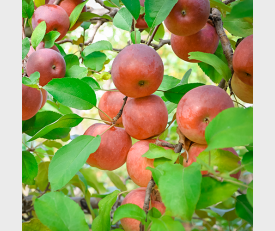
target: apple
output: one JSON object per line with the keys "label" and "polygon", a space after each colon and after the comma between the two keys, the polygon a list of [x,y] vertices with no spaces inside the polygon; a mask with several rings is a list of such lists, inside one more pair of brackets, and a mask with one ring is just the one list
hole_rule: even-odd
{"label": "apple", "polygon": [[123,128],[114,127],[110,128],[110,125],[96,123],[91,126],[85,131],[84,135],[88,135],[92,136],[101,135],[101,142],[99,147],[93,154],[92,152],[86,162],[91,166],[99,168],[99,169],[112,171],[122,166],[126,161],[127,155],[132,145],[131,137],[129,136]]}
{"label": "apple", "polygon": [[211,53],[211,54],[215,53],[219,43],[219,37],[216,31],[215,27],[208,23],[206,23],[204,27],[198,32],[192,35],[188,36],[180,36],[172,34],[171,37],[171,46],[175,54],[180,58],[185,61],[194,63],[198,63],[201,61],[192,59],[191,61],[189,58],[189,52],[193,52],[197,51],[207,53]]}
{"label": "apple", "polygon": [[136,139],[141,140],[147,139],[158,135],[162,133],[165,129],[168,121],[168,112],[165,104],[163,100],[159,96],[155,95],[150,95],[145,97],[139,98],[134,98],[129,100],[126,104],[123,111],[122,116],[122,121],[125,129],[128,134],[132,137]]}
{"label": "apple", "polygon": [[[70,16],[72,12],[75,8],[78,5],[83,2],[85,1],[83,0],[62,0],[59,4],[59,6],[63,8],[69,16]],[[81,25],[82,22],[81,21],[77,21],[75,24],[69,31],[73,31],[74,30]],[[52,4],[56,1],[54,0],[46,0],[45,3],[48,4]],[[86,5],[85,5],[82,10],[81,12],[86,12]]]}
{"label": "apple", "polygon": [[[149,144],[151,143],[155,143],[156,139],[149,139],[147,140],[143,140],[139,141],[132,146],[129,151],[127,157],[126,163],[127,171],[132,181],[139,186],[143,187],[147,186],[150,180],[152,175],[151,171],[146,169],[147,166],[154,168],[153,161],[154,163],[154,159],[149,159],[141,156],[146,153],[149,149]],[[171,148],[163,147],[166,149],[173,149]],[[166,141],[161,141],[164,142]]]}
{"label": "apple", "polygon": [[[100,99],[98,106],[99,109],[99,115],[102,120],[110,121],[111,122],[109,118],[103,113],[100,110],[101,110],[106,113],[106,114],[112,118],[113,118],[117,115],[121,108],[124,102],[123,98],[124,100],[125,95],[124,95],[118,91],[106,91],[102,96]],[[122,121],[122,117],[121,117],[117,120],[116,125],[120,127],[122,127],[123,126]],[[113,89],[111,90],[115,90],[117,89]]]}
{"label": "apple", "polygon": [[233,65],[234,73],[238,76],[241,81],[248,85],[253,86],[253,35],[250,35],[241,41],[235,50],[234,54],[233,55]]}
{"label": "apple", "polygon": [[142,44],[134,44],[124,48],[116,57],[113,62],[111,72],[112,77],[114,84],[119,91],[123,94],[129,97],[137,98],[146,96],[150,95],[156,91],[160,85],[163,79],[164,69],[163,63],[160,57],[156,51],[150,47],[146,45]]}
{"label": "apple", "polygon": [[27,120],[31,118],[37,113],[41,106],[43,97],[41,91],[35,88],[33,88],[26,86],[22,84],[22,121]]}
{"label": "apple", "polygon": [[47,101],[47,96],[48,94],[46,90],[42,88],[41,87],[42,99],[43,97],[42,103],[40,109],[44,106]]}
{"label": "apple", "polygon": [[196,33],[200,31],[205,25],[209,16],[210,12],[210,4],[209,0],[178,0],[178,1],[173,8],[170,13],[164,21],[165,25],[170,32],[176,35],[183,36],[188,36]]}
{"label": "apple", "polygon": [[50,4],[46,4],[41,6],[36,9],[32,17],[32,26],[34,30],[37,27],[40,22],[45,21],[46,23],[46,33],[50,32],[51,31],[57,31],[61,34],[60,35],[56,40],[56,41],[60,40],[65,36],[69,29],[70,25],[70,21],[68,15],[65,10],[61,7],[57,5]]}
{"label": "apple", "polygon": [[[28,57],[34,52],[41,49],[45,49],[45,44],[46,43],[43,42],[39,43],[39,44],[36,48],[36,50],[31,46],[29,51],[27,55]],[[52,47],[48,49],[52,49],[58,52],[59,53],[61,52],[59,50],[55,45]]]}
{"label": "apple", "polygon": [[[194,162],[196,162],[196,157],[198,157],[200,153],[204,151],[207,147],[207,145],[203,144],[193,143],[189,149],[188,151],[189,157],[187,164],[185,160],[184,159],[183,164],[186,168]],[[236,149],[230,148],[224,148],[221,150],[228,151],[234,154],[234,155],[239,157],[239,156],[235,150]],[[241,175],[241,171],[238,172],[229,176],[239,179],[240,175]],[[202,173],[202,175],[204,175],[208,173],[208,171],[201,171]],[[186,152],[181,155],[183,156],[187,155],[186,154]],[[237,162],[241,165],[241,161]]]}
{"label": "apple", "polygon": [[228,108],[234,107],[233,102],[228,94],[222,89],[216,86],[210,85],[204,85],[193,89],[186,93],[181,99],[178,105],[176,115],[178,126],[181,132],[190,140],[196,143],[203,144],[207,144],[205,137],[205,129],[208,124],[222,111]]}
{"label": "apple", "polygon": [[46,85],[48,82],[54,78],[62,78],[65,76],[66,68],[66,64],[64,59],[61,54],[54,50],[45,48],[46,49],[41,49],[34,52],[29,56],[26,67],[27,75],[29,76],[33,73],[37,71],[41,74],[40,75],[39,84],[42,86]]}
{"label": "apple", "polygon": [[[148,26],[144,18],[145,14],[145,13],[141,15],[140,15],[136,22],[135,27],[140,29],[144,29],[148,28]],[[144,4],[145,0],[140,0],[140,4],[143,8],[144,6]]]}
{"label": "apple", "polygon": [[[141,187],[131,191],[132,192],[128,193],[122,202],[122,205],[129,204],[134,204],[138,206],[143,209],[144,202],[146,193],[146,189],[145,187]],[[122,219],[121,220],[121,224],[124,230],[127,231],[139,231],[140,229],[139,230],[140,221],[137,220],[132,218],[124,218]],[[165,205],[161,202],[156,200],[151,196],[150,204],[149,205],[149,209],[151,209],[153,207],[159,210],[162,215],[164,214],[166,209]]]}
{"label": "apple", "polygon": [[232,90],[236,96],[244,102],[248,103],[253,104],[253,86],[246,84],[240,80],[236,73],[234,73],[231,80],[231,84]]}

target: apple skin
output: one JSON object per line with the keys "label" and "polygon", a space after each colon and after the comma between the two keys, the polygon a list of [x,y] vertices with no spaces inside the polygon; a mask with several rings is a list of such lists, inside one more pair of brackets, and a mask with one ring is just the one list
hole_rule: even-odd
{"label": "apple skin", "polygon": [[[36,50],[31,46],[29,51],[27,55],[28,57],[34,52],[41,49],[45,49],[45,44],[46,43],[43,42],[39,43],[39,44],[36,48]],[[61,52],[59,50],[55,45],[52,47],[48,49],[52,49],[58,52],[59,53]]]}
{"label": "apple skin", "polygon": [[33,117],[39,110],[41,106],[43,97],[41,91],[37,89],[26,86],[22,84],[22,121],[27,120]]}
{"label": "apple skin", "polygon": [[130,99],[126,104],[123,111],[122,116],[122,121],[125,129],[128,134],[132,137],[136,139],[141,140],[147,139],[158,135],[162,133],[165,129],[168,121],[168,112],[165,104],[159,96],[155,95],[146,96],[146,97]]}
{"label": "apple skin", "polygon": [[234,73],[238,76],[241,81],[248,85],[253,86],[253,34],[252,34],[241,41],[237,47],[233,55],[233,65]]}
{"label": "apple skin", "polygon": [[211,53],[211,54],[215,53],[219,43],[219,37],[216,31],[215,27],[208,23],[206,23],[204,27],[198,32],[192,35],[188,36],[180,36],[172,34],[171,37],[171,46],[174,52],[179,58],[188,62],[197,63],[201,62],[202,61],[192,59],[191,61],[189,58],[189,52],[193,52],[197,51],[207,53]]}
{"label": "apple skin", "polygon": [[[206,23],[210,13],[210,4],[209,0],[178,0],[178,1],[173,8],[170,13],[164,21],[165,25],[169,31],[173,34],[181,36],[188,36],[194,34],[198,32],[203,28]],[[183,10],[185,13],[185,15],[182,14]]]}
{"label": "apple skin", "polygon": [[236,96],[244,102],[248,103],[253,104],[253,86],[246,84],[240,80],[238,76],[234,73],[231,80],[231,86],[232,90]]}
{"label": "apple skin", "polygon": [[[147,187],[152,175],[151,171],[146,169],[147,166],[154,168],[153,161],[154,163],[154,159],[149,159],[141,156],[146,153],[149,149],[149,144],[151,143],[155,143],[157,139],[149,139],[147,140],[143,140],[139,141],[132,146],[128,153],[126,163],[127,171],[132,181],[136,184],[141,187]],[[171,148],[163,147],[166,149],[173,149]],[[160,140],[164,143],[165,141]]]}
{"label": "apple skin", "polygon": [[[190,166],[193,162],[196,162],[196,157],[198,157],[200,153],[204,151],[207,147],[207,145],[203,144],[201,144],[193,143],[189,149],[188,151],[189,157],[187,164],[186,161],[183,161],[183,165],[186,167]],[[234,154],[234,155],[239,157],[239,156],[235,150],[234,148],[224,148],[221,150],[228,151]],[[238,172],[234,174],[232,174],[229,176],[236,178],[234,179],[239,179],[240,175],[241,175],[241,171]],[[202,175],[204,175],[208,173],[207,169],[206,171],[201,171]],[[241,165],[241,161],[237,162]]]}
{"label": "apple skin", "polygon": [[[131,191],[124,199],[121,204],[123,205],[126,204],[134,204],[138,206],[142,209],[143,209],[144,202],[146,193],[146,189],[145,187],[141,187]],[[124,218],[122,219],[121,220],[121,224],[124,230],[127,231],[139,231],[140,229],[139,230],[140,221],[137,220],[132,218]],[[164,214],[166,209],[165,205],[161,202],[154,200],[151,196],[151,199],[149,204],[149,208],[150,210],[153,206],[154,207],[159,210],[162,215]]]}
{"label": "apple skin", "polygon": [[[75,7],[81,3],[85,1],[83,0],[62,0],[59,5],[61,7],[65,10],[68,15],[69,16],[70,16]],[[73,31],[74,30],[82,24],[82,22],[81,21],[77,21],[75,24],[69,31]],[[46,0],[45,3],[48,4],[52,4],[56,1],[54,0]],[[82,13],[87,11],[86,4],[81,12]]]}
{"label": "apple skin", "polygon": [[41,49],[34,52],[29,56],[26,67],[27,73],[28,76],[37,71],[40,73],[39,85],[44,86],[50,81],[54,78],[62,78],[65,76],[66,68],[66,64],[64,59],[61,54],[52,49],[50,49],[44,48],[46,49]]}
{"label": "apple skin", "polygon": [[[84,135],[90,135],[95,137],[96,135],[101,135],[101,143],[99,147],[96,152],[90,154],[90,155],[86,162],[91,166],[99,168],[99,169],[112,171],[122,166],[126,161],[127,155],[132,145],[131,137],[129,136],[123,128],[114,127],[110,128],[110,125],[96,123],[91,126],[85,131]],[[102,136],[101,134],[104,132],[105,132]],[[106,131],[109,127],[110,129]]]}
{"label": "apple skin", "polygon": [[44,106],[47,101],[47,97],[48,93],[45,89],[41,88],[42,98],[42,103],[40,109]]}
{"label": "apple skin", "polygon": [[205,129],[209,122],[214,118],[222,111],[228,108],[234,107],[233,102],[228,94],[222,89],[216,86],[210,85],[203,85],[205,86],[200,86],[191,90],[184,95],[180,101],[177,108],[176,117],[179,129],[188,139],[196,143],[203,144],[207,144],[205,137]]}
{"label": "apple skin", "polygon": [[[100,99],[98,106],[99,109],[100,109],[112,118],[113,118],[117,115],[121,108],[124,102],[123,98],[124,100],[125,95],[121,94],[123,93],[112,91],[106,91],[102,96]],[[110,121],[111,122],[109,118],[103,113],[100,111],[99,111],[99,115],[102,120]],[[121,127],[123,126],[122,121],[122,117],[121,117],[117,120],[116,125],[117,126]]]}
{"label": "apple skin", "polygon": [[[148,26],[144,18],[145,14],[145,13],[141,15],[140,15],[136,22],[135,27],[140,29],[144,29],[148,28]],[[144,7],[144,4],[145,0],[140,0],[140,5]]]}
{"label": "apple skin", "polygon": [[46,33],[50,32],[51,31],[57,31],[61,34],[60,35],[56,40],[57,41],[61,40],[66,34],[68,32],[70,25],[70,23],[68,15],[65,10],[61,7],[57,5],[49,4],[45,5],[43,5],[37,8],[34,13],[32,17],[32,26],[34,30],[37,27],[40,22],[45,21],[47,26],[46,29]]}
{"label": "apple skin", "polygon": [[114,84],[119,91],[123,94],[129,97],[137,98],[146,96],[150,95],[156,91],[160,85],[163,79],[164,70],[164,66],[162,61],[159,55],[155,50],[148,46],[143,44],[133,44],[123,49],[116,57],[113,62],[111,72],[112,77]]}

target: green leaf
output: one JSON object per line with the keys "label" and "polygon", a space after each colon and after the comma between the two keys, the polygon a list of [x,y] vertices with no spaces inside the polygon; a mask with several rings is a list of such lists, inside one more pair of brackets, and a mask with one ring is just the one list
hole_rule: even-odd
{"label": "green leaf", "polygon": [[85,1],[77,5],[72,12],[69,17],[70,23],[70,28],[68,29],[71,29],[74,25],[79,17],[83,8],[88,1],[88,0]]}
{"label": "green leaf", "polygon": [[51,31],[44,35],[45,48],[52,48],[54,45],[55,41],[60,35],[61,34],[57,31]]}
{"label": "green leaf", "polygon": [[22,77],[22,83],[27,86],[30,87],[34,88],[39,89],[39,85],[38,87],[39,83],[40,73],[36,71],[37,72],[32,73],[29,77]]}
{"label": "green leaf", "polygon": [[124,218],[132,218],[140,221],[144,224],[145,223],[146,215],[145,211],[141,208],[138,205],[129,203],[130,204],[126,204],[122,205],[116,209],[116,210],[113,217],[113,224],[114,224],[120,220]]}
{"label": "green leaf", "polygon": [[201,52],[189,52],[189,59],[193,59],[201,61],[214,67],[217,72],[227,81],[231,78],[231,72],[227,64],[222,60],[214,54],[205,53]]}
{"label": "green leaf", "polygon": [[54,44],[58,49],[63,57],[67,55],[66,54],[64,50],[59,44],[55,43]]}
{"label": "green leaf", "polygon": [[36,49],[36,48],[43,39],[45,35],[46,31],[46,23],[47,22],[43,21],[41,22],[40,22],[34,30],[31,37],[31,43],[33,48]]}
{"label": "green leaf", "polygon": [[34,0],[35,5],[37,8],[42,5],[45,5],[45,0]]}
{"label": "green leaf", "polygon": [[[79,60],[77,56],[73,54],[68,54],[64,56],[64,58],[66,65],[66,71],[70,69],[71,67],[76,65],[79,66]],[[65,75],[66,77],[66,74]]]}
{"label": "green leaf", "polygon": [[82,12],[79,17],[78,20],[79,21],[87,21],[95,17],[98,17],[107,19],[112,20],[112,18],[110,16],[106,15],[102,15],[102,16],[89,12]]}
{"label": "green leaf", "polygon": [[246,165],[245,166],[244,168],[249,172],[253,173],[253,151],[248,151],[250,152],[245,153],[242,159],[242,165]]}
{"label": "green leaf", "polygon": [[83,52],[84,56],[86,56],[96,51],[111,50],[112,50],[112,44],[108,41],[102,40],[91,44],[84,49]]}
{"label": "green leaf", "polygon": [[95,231],[109,231],[111,228],[110,213],[113,206],[116,201],[117,197],[117,196],[120,192],[117,190],[107,196],[103,199],[99,201],[99,214],[94,220],[92,223],[92,230]]}
{"label": "green leaf", "polygon": [[48,99],[46,105],[41,109],[45,110],[44,109],[47,111],[50,110],[55,112],[60,113],[64,115],[64,114],[68,114],[73,113],[72,110],[68,107],[58,102],[53,102],[49,100]]}
{"label": "green leaf", "polygon": [[212,8],[216,8],[221,12],[224,14],[226,13],[224,12],[229,12],[231,11],[231,7],[230,7],[226,5],[222,2],[219,0],[210,0],[210,7]]}
{"label": "green leaf", "polygon": [[166,215],[178,217],[184,220],[191,220],[197,203],[199,199],[201,189],[201,185],[202,177],[200,170],[200,165],[194,162],[189,166],[184,169],[182,165],[176,164],[172,164],[166,163],[159,166],[164,170],[164,175],[160,176],[159,181],[159,188],[162,200],[166,207]]}
{"label": "green leaf", "polygon": [[141,40],[141,35],[140,31],[136,29],[135,31],[132,31],[130,37],[131,35],[131,40],[133,44],[140,44]]}
{"label": "green leaf", "polygon": [[60,143],[55,141],[47,140],[43,142],[44,145],[48,147],[54,147],[58,149],[60,149],[63,145]]}
{"label": "green leaf", "polygon": [[236,36],[242,37],[246,37],[253,34],[253,26],[248,22],[241,18],[233,18],[229,16],[225,17],[222,17],[223,25],[224,28],[233,35]]}
{"label": "green leaf", "polygon": [[129,12],[127,8],[123,7],[118,11],[113,20],[113,25],[120,29],[124,30],[129,31],[131,30],[132,20],[132,16],[130,12]]}
{"label": "green leaf", "polygon": [[96,105],[96,96],[94,91],[88,84],[84,82],[79,79],[73,78],[63,78],[59,79],[52,79],[48,84],[43,87],[46,90],[59,102],[65,105],[66,106],[74,108],[81,110],[86,110],[90,109],[94,106]]}
{"label": "green leaf", "polygon": [[[89,28],[91,24],[90,20],[89,22],[86,21],[82,22],[81,20],[82,24],[81,22],[81,27],[85,30],[89,29]],[[78,20],[79,20],[79,19],[78,18]]]}
{"label": "green leaf", "polygon": [[100,135],[95,137],[86,135],[81,135],[76,138],[66,145],[59,149],[55,154],[50,164],[49,169],[49,179],[53,191],[57,190],[61,188],[76,174],[86,161],[91,153],[94,153],[98,148],[100,144],[101,140]]}
{"label": "green leaf", "polygon": [[[163,25],[163,23],[161,23],[156,33],[155,34],[153,39],[158,42],[160,42],[160,38],[161,39],[164,37],[165,33],[165,29]],[[151,28],[149,27],[144,30],[147,31],[150,37],[152,35],[154,30]]]}
{"label": "green leaf", "polygon": [[28,222],[26,222],[22,223],[22,231],[51,231],[47,226],[43,225],[39,219],[35,218],[32,219]]}
{"label": "green leaf", "polygon": [[178,104],[182,97],[189,91],[197,87],[205,85],[201,83],[191,83],[189,84],[179,85],[164,92],[164,96],[171,102]]}
{"label": "green leaf", "polygon": [[225,148],[239,146],[244,146],[249,144],[253,142],[253,107],[242,109],[244,108],[229,108],[219,113],[209,124],[206,128],[205,132],[205,136],[208,146],[205,152],[217,148]]}
{"label": "green leaf", "polygon": [[230,17],[239,18],[249,17],[253,17],[253,0],[245,0],[238,3],[233,6],[230,15]]}
{"label": "green leaf", "polygon": [[158,218],[152,218],[152,222],[151,231],[160,231],[158,230],[165,231],[176,231],[174,230],[181,231],[185,231],[184,227],[183,226],[180,222],[175,220],[172,217],[165,215],[161,217],[157,219]]}
{"label": "green leaf", "polygon": [[[219,149],[215,149],[215,150],[201,152],[197,158],[198,158],[208,165],[209,161],[209,151],[211,159],[210,162],[212,163],[209,165],[213,167],[216,166],[218,167],[217,171],[222,172],[229,172],[239,167],[238,161],[239,163],[240,159],[240,158],[235,155],[231,152]],[[202,168],[202,170],[205,170],[205,168]]]}
{"label": "green leaf", "polygon": [[76,114],[69,114],[63,116],[56,121],[46,126],[36,133],[28,142],[32,141],[45,135],[51,131],[57,128],[65,128],[69,127],[69,128],[77,126],[78,124],[82,122],[83,118],[79,116]]}
{"label": "green leaf", "polygon": [[161,168],[162,165],[157,166],[156,168],[148,167],[150,166],[146,167],[146,169],[151,171],[152,172],[152,176],[157,186],[158,185],[159,187],[159,179],[164,173],[164,172]]}
{"label": "green leaf", "polygon": [[28,151],[22,151],[22,183],[24,183],[30,185],[34,185],[34,179],[37,175],[38,171],[38,165],[34,156]]}
{"label": "green leaf", "polygon": [[184,75],[182,79],[178,85],[181,85],[188,84],[188,80],[191,74],[192,70],[193,69],[189,69]]}
{"label": "green leaf", "polygon": [[249,202],[253,207],[253,179],[248,185],[250,188],[247,189],[247,194],[246,195]]}
{"label": "green leaf", "polygon": [[227,199],[235,192],[236,192],[239,187],[237,185],[226,182],[220,182],[216,180],[209,177],[204,177],[202,178],[201,187],[201,192],[199,200],[197,204],[196,209],[202,209],[215,204],[219,202],[225,201]]}
{"label": "green leaf", "polygon": [[129,11],[133,16],[135,19],[136,21],[139,17],[140,13],[140,1],[138,0],[130,0],[132,1],[126,0],[121,0],[122,2]]}
{"label": "green leaf", "polygon": [[111,171],[106,171],[107,174],[110,179],[117,188],[122,191],[127,191],[127,188],[118,175]]}
{"label": "green leaf", "polygon": [[101,71],[103,67],[107,57],[104,53],[96,51],[84,57],[84,65],[87,67],[91,68],[93,70],[97,71]]}
{"label": "green leaf", "polygon": [[27,37],[23,39],[22,42],[22,60],[25,58],[28,53],[30,49],[30,45],[29,38]]}
{"label": "green leaf", "polygon": [[32,0],[30,1],[23,0],[22,3],[22,16],[23,18],[27,18],[31,19],[34,12],[34,2]]}
{"label": "green leaf", "polygon": [[48,182],[48,170],[50,162],[41,162],[38,166],[38,173],[35,179],[35,182],[37,186],[38,186],[41,191],[44,191],[46,189]]}
{"label": "green leaf", "polygon": [[98,181],[97,179],[96,172],[91,168],[87,168],[83,169],[83,168],[79,170],[83,175],[86,180],[88,185],[94,188],[97,192],[98,193],[102,193],[106,192],[106,189],[104,188],[104,184]]}
{"label": "green leaf", "polygon": [[96,80],[91,77],[85,77],[81,79],[83,81],[87,83],[92,89],[96,91],[96,90],[100,90],[101,88],[99,84]]}
{"label": "green leaf", "polygon": [[53,231],[58,231],[62,230],[75,231],[81,230],[85,231],[89,231],[89,228],[85,220],[84,212],[83,212],[78,204],[60,192],[51,192],[45,194],[39,198],[35,199],[34,208],[37,216],[42,223],[47,226]]}
{"label": "green leaf", "polygon": [[178,108],[177,107],[177,104],[175,104],[169,101],[166,101],[165,103],[168,111],[168,115],[169,114],[174,111],[174,109]]}
{"label": "green leaf", "polygon": [[165,91],[170,89],[174,87],[180,83],[180,80],[174,77],[168,75],[164,75],[163,78],[163,80],[159,88],[158,89],[158,90],[162,90]]}
{"label": "green leaf", "polygon": [[236,214],[241,218],[247,221],[253,226],[253,208],[247,199],[246,195],[242,194],[244,195],[237,196],[236,199]]}
{"label": "green leaf", "polygon": [[66,71],[65,76],[67,77],[76,78],[80,79],[86,76],[87,76],[88,72],[88,69],[85,67],[80,67],[79,65],[75,65],[73,66],[69,69]]}
{"label": "green leaf", "polygon": [[178,1],[176,0],[146,0],[144,4],[145,8],[145,20],[149,27],[153,28],[163,22],[169,14],[172,9],[174,6]]}

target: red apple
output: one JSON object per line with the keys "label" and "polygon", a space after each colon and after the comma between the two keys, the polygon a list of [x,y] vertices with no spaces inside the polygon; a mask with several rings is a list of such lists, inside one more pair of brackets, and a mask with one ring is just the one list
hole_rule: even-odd
{"label": "red apple", "polygon": [[45,21],[47,26],[46,29],[46,33],[50,32],[51,31],[57,31],[61,34],[60,35],[56,41],[60,40],[65,36],[69,29],[70,25],[70,21],[68,15],[65,10],[61,7],[57,5],[50,4],[44,5],[43,5],[37,8],[34,13],[32,17],[32,26],[34,30],[37,27],[40,22]]}
{"label": "red apple", "polygon": [[233,65],[234,73],[238,76],[241,81],[248,85],[253,86],[253,35],[250,35],[240,42],[235,51],[233,57]]}
{"label": "red apple", "polygon": [[142,97],[150,95],[156,91],[160,85],[163,79],[164,69],[163,63],[160,57],[156,51],[150,47],[146,45],[142,44],[135,44],[126,47],[117,55],[113,62],[112,67],[111,73],[114,84],[119,91],[126,96],[135,98]]}
{"label": "red apple", "polygon": [[[184,159],[183,164],[186,168],[194,162],[196,162],[196,157],[198,157],[200,153],[204,151],[207,147],[207,145],[203,144],[202,144],[193,143],[189,149],[188,151],[189,157],[187,164],[185,160]],[[224,148],[221,150],[228,151],[234,154],[234,155],[239,157],[236,151],[232,148]],[[239,172],[229,175],[232,177],[239,179],[241,172],[240,170]],[[208,173],[208,171],[201,171],[202,173],[202,175],[204,175]],[[237,162],[240,164],[241,164],[241,161]],[[186,154],[185,152],[184,154]]]}
{"label": "red apple", "polygon": [[125,105],[124,110],[122,114],[122,119],[124,127],[127,133],[132,137],[139,140],[147,139],[156,136],[160,134],[165,130],[168,120],[168,112],[165,104],[159,96],[155,95],[150,95],[145,97],[139,98],[130,99]]}
{"label": "red apple", "polygon": [[103,170],[108,170],[112,171],[122,166],[126,161],[127,155],[132,145],[131,137],[129,136],[123,128],[114,127],[110,128],[110,126],[105,124],[96,123],[91,126],[85,131],[84,135],[90,135],[92,136],[101,135],[101,142],[99,147],[96,152],[92,153],[89,157],[86,162],[93,167],[96,167]]}
{"label": "red apple", "polygon": [[42,94],[40,90],[26,86],[22,84],[22,120],[27,120],[31,118],[37,113],[41,106],[42,102]]}
{"label": "red apple", "polygon": [[210,13],[210,4],[209,0],[178,0],[178,1],[171,11],[170,13],[164,21],[165,25],[170,32],[176,35],[183,36],[188,36],[194,34],[198,32],[203,28],[206,23]]}
{"label": "red apple", "polygon": [[[34,52],[41,49],[45,49],[45,44],[46,43],[43,42],[39,43],[39,44],[36,48],[36,50],[31,46],[29,51],[27,55],[28,57]],[[61,52],[59,50],[55,45],[52,47],[48,49],[52,49],[58,52],[59,53]]]}
{"label": "red apple", "polygon": [[[151,143],[155,143],[156,139],[151,139],[149,140],[143,140],[139,141],[132,146],[128,153],[126,163],[127,171],[133,182],[139,186],[143,187],[147,186],[151,178],[152,174],[150,170],[146,170],[146,167],[150,167],[154,168],[153,161],[154,163],[154,159],[149,159],[141,156],[146,153],[149,149],[149,144]],[[172,148],[163,147],[166,149],[170,149]]]}
{"label": "red apple", "polygon": [[[143,188],[139,188],[132,191],[128,194],[127,195],[122,202],[122,205],[127,204],[133,204],[137,205],[141,208],[143,208],[145,197],[146,192],[146,188],[144,186]],[[137,220],[132,218],[124,218],[122,219],[121,220],[121,224],[124,230],[127,231],[139,231],[140,229],[139,230],[140,221]],[[164,214],[166,209],[165,205],[161,202],[155,200],[151,197],[149,208],[150,209],[153,207],[159,210],[162,215]]]}
{"label": "red apple", "polygon": [[[140,29],[144,29],[148,28],[148,26],[144,18],[145,14],[145,13],[141,15],[140,15],[136,22],[135,27]],[[144,4],[145,0],[140,0],[140,5],[144,7]]]}
{"label": "red apple", "polygon": [[198,32],[192,35],[188,36],[180,36],[172,34],[171,37],[171,46],[175,54],[180,58],[186,61],[194,63],[198,63],[201,61],[192,59],[191,61],[189,58],[189,52],[193,52],[197,51],[207,53],[211,53],[211,54],[215,53],[219,43],[219,37],[216,31],[215,27],[208,23],[206,23],[204,27]]}
{"label": "red apple", "polygon": [[[124,100],[125,95],[124,95],[118,91],[117,92],[113,91],[108,91],[104,93],[100,99],[98,106],[99,109],[100,109],[113,119],[116,115],[117,115],[121,108],[124,102],[123,98]],[[110,121],[111,122],[110,120],[105,114],[100,111],[99,111],[99,115],[102,120]],[[122,126],[122,117],[120,117],[117,121],[116,125],[121,127]]]}
{"label": "red apple", "polygon": [[205,137],[205,129],[208,124],[222,111],[226,109],[234,106],[233,102],[228,94],[222,89],[216,86],[210,85],[205,85],[193,89],[188,92],[183,96],[178,105],[176,115],[178,126],[182,133],[190,140],[197,143],[202,144],[207,144]]}
{"label": "red apple", "polygon": [[42,99],[43,97],[42,103],[40,109],[44,106],[47,100],[47,96],[48,94],[46,90],[42,88],[41,87]]}
{"label": "red apple", "polygon": [[50,49],[44,48],[46,49],[41,49],[34,52],[29,56],[26,67],[27,73],[28,76],[37,71],[41,74],[40,75],[39,84],[42,86],[46,85],[48,82],[54,78],[62,78],[65,76],[66,68],[66,64],[64,59],[61,54],[52,49]]}
{"label": "red apple", "polygon": [[231,84],[232,90],[236,96],[244,102],[248,103],[253,104],[253,86],[246,84],[240,80],[238,76],[237,76],[235,72],[232,77]]}

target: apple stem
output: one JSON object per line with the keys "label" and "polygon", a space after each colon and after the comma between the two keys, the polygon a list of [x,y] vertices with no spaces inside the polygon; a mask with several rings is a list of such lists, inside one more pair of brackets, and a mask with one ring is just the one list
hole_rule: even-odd
{"label": "apple stem", "polygon": [[121,116],[123,112],[123,110],[128,98],[126,95],[123,99],[124,101],[122,106],[120,110],[116,116],[112,119],[112,123],[113,125],[116,124],[117,121]]}

